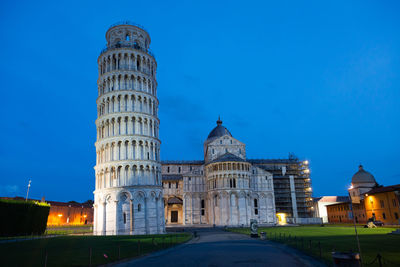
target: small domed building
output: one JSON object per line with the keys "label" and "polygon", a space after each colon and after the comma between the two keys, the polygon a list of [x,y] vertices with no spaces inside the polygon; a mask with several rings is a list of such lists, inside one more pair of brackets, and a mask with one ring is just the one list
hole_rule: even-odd
{"label": "small domed building", "polygon": [[359,203],[362,198],[363,200],[363,194],[364,194],[372,189],[378,185],[373,175],[367,171],[365,171],[362,165],[359,165],[359,170],[353,175],[351,185],[349,192],[353,202],[358,203]]}

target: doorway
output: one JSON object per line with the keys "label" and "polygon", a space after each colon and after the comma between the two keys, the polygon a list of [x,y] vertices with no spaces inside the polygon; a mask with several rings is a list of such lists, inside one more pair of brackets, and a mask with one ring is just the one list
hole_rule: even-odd
{"label": "doorway", "polygon": [[177,223],[178,221],[178,211],[171,211],[171,223]]}

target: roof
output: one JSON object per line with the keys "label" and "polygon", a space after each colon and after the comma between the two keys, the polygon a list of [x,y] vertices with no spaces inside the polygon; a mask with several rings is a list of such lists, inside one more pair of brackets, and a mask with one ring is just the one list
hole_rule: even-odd
{"label": "roof", "polygon": [[320,202],[345,202],[349,201],[349,197],[345,196],[321,196],[323,197],[314,198],[315,201]]}
{"label": "roof", "polygon": [[396,191],[400,191],[400,184],[396,184],[398,185],[394,185],[382,187],[377,187],[367,192],[366,194],[374,194],[388,192]]}
{"label": "roof", "polygon": [[178,180],[182,180],[183,178],[183,176],[181,175],[176,175],[170,174],[172,175],[162,175],[162,180],[176,180],[174,181]]}
{"label": "roof", "polygon": [[231,133],[229,131],[226,127],[222,126],[222,122],[219,117],[217,121],[217,126],[210,132],[207,138],[206,142],[210,142],[210,141],[215,139],[219,137],[221,137],[225,135],[228,135],[232,137]]}
{"label": "roof", "polygon": [[374,176],[370,173],[364,170],[362,164],[361,166],[360,164],[359,169],[353,176],[352,179],[352,184],[365,183],[376,183]]}
{"label": "roof", "polygon": [[168,202],[166,203],[171,204],[183,204],[183,202],[180,198],[176,197],[171,197],[173,198],[168,199]]}
{"label": "roof", "polygon": [[162,163],[160,164],[165,165],[169,164],[184,165],[202,165],[204,164],[204,160],[165,160],[160,162]]}
{"label": "roof", "polygon": [[247,161],[231,153],[228,152],[224,154],[210,162],[208,163],[225,162],[233,161],[236,162],[245,162]]}
{"label": "roof", "polygon": [[255,164],[270,164],[281,163],[286,164],[290,163],[294,164],[295,163],[299,163],[299,161],[295,159],[250,159],[246,160],[250,163]]}

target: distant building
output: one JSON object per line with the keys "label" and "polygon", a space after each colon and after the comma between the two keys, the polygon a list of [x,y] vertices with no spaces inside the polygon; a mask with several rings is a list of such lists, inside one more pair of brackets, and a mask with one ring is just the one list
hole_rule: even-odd
{"label": "distant building", "polygon": [[250,219],[256,219],[260,224],[313,223],[319,223],[320,219],[312,218],[312,197],[311,182],[309,172],[308,161],[301,161],[292,156],[288,159],[247,159],[245,144],[234,138],[227,128],[222,125],[222,121],[218,118],[217,125],[210,133],[204,143],[204,160],[182,161],[162,161],[162,175],[165,216],[166,224],[177,224],[190,225],[195,224],[228,225],[232,226],[249,225]]}
{"label": "distant building", "polygon": [[93,212],[94,214],[93,204],[81,203],[70,202],[64,203],[66,202],[45,201],[50,204],[50,211],[47,224],[48,226],[61,225],[82,225],[93,224]]}
{"label": "distant building", "polygon": [[381,221],[385,224],[394,225],[400,225],[400,206],[399,208],[400,200],[400,184],[396,185],[375,188],[369,191],[364,195],[364,199],[365,211],[368,218],[374,218],[377,220]]}
{"label": "distant building", "polygon": [[[326,206],[327,210],[328,218],[328,222],[331,223],[353,223],[353,216],[351,210],[350,203],[349,199],[348,201],[334,204]],[[364,206],[363,203],[359,204],[357,204],[353,203],[353,208],[354,216],[356,223],[366,223],[368,219],[367,215],[366,217]]]}
{"label": "distant building", "polygon": [[[45,201],[44,198],[41,200],[30,199],[28,200],[43,202],[50,204],[50,210],[47,222],[47,226],[66,225],[80,225],[93,224],[93,203],[87,203],[67,202]],[[21,197],[0,197],[2,199],[26,200],[22,197]]]}
{"label": "distant building", "polygon": [[351,203],[350,198],[346,201],[325,206],[327,209],[329,223],[352,223],[353,221],[350,204],[353,206],[354,218],[357,223],[366,223],[370,219],[381,221],[385,224],[390,225],[400,225],[400,210],[399,206],[400,200],[400,184],[385,187],[379,186],[372,174],[364,170],[363,166],[361,164],[358,171],[352,176],[352,184],[348,191],[351,198]]}
{"label": "distant building", "polygon": [[321,218],[323,223],[328,223],[328,219],[327,206],[330,205],[345,202],[349,200],[349,198],[344,196],[325,196],[321,197],[315,198],[313,200],[313,205],[314,217],[318,217]]}

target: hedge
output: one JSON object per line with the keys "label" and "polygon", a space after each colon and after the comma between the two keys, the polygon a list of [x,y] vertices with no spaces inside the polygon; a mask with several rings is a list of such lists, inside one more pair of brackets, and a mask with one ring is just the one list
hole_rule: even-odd
{"label": "hedge", "polygon": [[32,234],[39,235],[43,234],[46,228],[48,215],[50,210],[50,204],[44,203],[34,201],[10,200],[0,199],[0,214],[2,215],[2,219],[0,221],[0,236],[9,236],[32,235]]}

